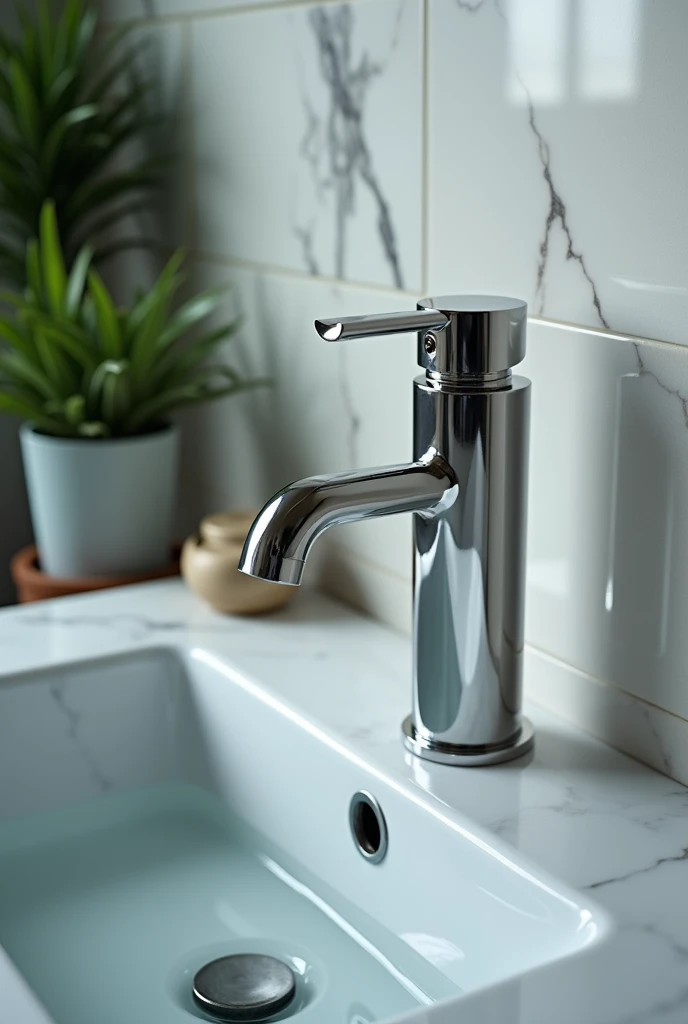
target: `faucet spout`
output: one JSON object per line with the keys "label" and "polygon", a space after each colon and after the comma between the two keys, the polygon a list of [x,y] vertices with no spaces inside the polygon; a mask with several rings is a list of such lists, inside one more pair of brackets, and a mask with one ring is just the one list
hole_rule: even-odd
{"label": "faucet spout", "polygon": [[451,507],[458,494],[458,482],[449,464],[431,447],[426,454],[416,462],[360,471],[310,477],[291,484],[270,499],[256,518],[246,540],[238,568],[246,574],[281,584],[297,585],[301,583],[304,565],[311,546],[320,534],[332,526],[363,519],[407,512],[416,512],[430,518]]}

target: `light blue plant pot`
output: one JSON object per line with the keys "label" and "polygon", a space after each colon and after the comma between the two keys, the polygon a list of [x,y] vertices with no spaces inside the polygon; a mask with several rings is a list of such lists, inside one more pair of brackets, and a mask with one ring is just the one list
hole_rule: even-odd
{"label": "light blue plant pot", "polygon": [[32,520],[42,570],[52,576],[66,578],[145,572],[158,569],[169,563],[176,501],[179,438],[177,426],[169,426],[157,432],[129,438],[106,440],[56,438],[37,432],[29,423],[21,427],[20,437]]}

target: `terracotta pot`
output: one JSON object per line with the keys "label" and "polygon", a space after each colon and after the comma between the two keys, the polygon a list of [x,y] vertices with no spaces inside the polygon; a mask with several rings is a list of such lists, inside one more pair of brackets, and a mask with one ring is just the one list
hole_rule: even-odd
{"label": "terracotta pot", "polygon": [[36,547],[32,545],[21,550],[12,558],[10,565],[11,573],[16,589],[19,603],[28,603],[58,597],[93,591],[175,576],[179,574],[179,545],[175,545],[170,563],[164,568],[153,572],[132,574],[76,578],[69,579],[50,576],[41,570]]}
{"label": "terracotta pot", "polygon": [[213,514],[203,519],[198,533],[188,538],[183,545],[181,559],[181,572],[190,589],[206,600],[216,611],[232,614],[259,614],[275,610],[293,598],[298,588],[266,582],[238,572],[238,563],[245,540],[257,511]]}

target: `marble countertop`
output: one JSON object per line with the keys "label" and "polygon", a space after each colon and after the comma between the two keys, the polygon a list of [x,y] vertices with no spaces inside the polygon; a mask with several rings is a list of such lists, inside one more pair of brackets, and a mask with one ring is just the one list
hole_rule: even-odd
{"label": "marble countertop", "polygon": [[358,752],[392,776],[401,777],[500,837],[543,870],[593,898],[615,922],[611,937],[580,954],[461,1000],[461,1013],[438,1006],[422,1011],[433,1024],[552,1024],[686,1024],[688,1020],[688,789],[579,732],[535,706],[526,708],[537,729],[535,754],[510,764],[480,769],[457,769],[427,764],[404,753],[399,737],[400,721],[409,709],[410,641],[318,594],[305,592],[284,611],[263,619],[223,618],[205,607],[176,580],[151,583],[0,612],[1,676],[149,646],[178,644],[205,648],[225,658],[345,738]]}

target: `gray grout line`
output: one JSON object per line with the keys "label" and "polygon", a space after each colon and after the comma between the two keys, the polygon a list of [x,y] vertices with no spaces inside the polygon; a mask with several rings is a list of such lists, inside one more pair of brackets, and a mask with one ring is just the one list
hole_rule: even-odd
{"label": "gray grout line", "polygon": [[688,352],[688,345],[673,341],[649,338],[628,333],[610,330],[602,327],[583,324],[536,315],[528,316],[528,322],[533,325],[541,324],[552,328],[582,333],[600,338],[604,340],[617,340],[658,349],[669,348],[673,350],[682,349]]}
{"label": "gray grout line", "polygon": [[423,23],[422,28],[422,56],[421,79],[422,97],[421,130],[422,134],[421,171],[421,272],[422,292],[427,294],[429,287],[429,150],[428,142],[429,134],[429,0],[422,0]]}
{"label": "gray grout line", "polygon": [[[156,15],[152,17],[143,15],[120,19],[102,18],[102,25],[106,27],[118,26],[130,24],[142,27],[148,27],[160,25],[179,24],[262,11],[271,11],[301,7],[307,7],[342,4],[343,0],[268,0],[259,3],[244,2],[213,9]],[[353,2],[365,2],[365,0],[353,0]]]}
{"label": "gray grout line", "polygon": [[337,287],[348,287],[353,289],[370,291],[379,294],[404,297],[415,303],[420,293],[396,289],[392,286],[354,280],[337,278],[320,274],[314,275],[305,270],[276,265],[262,263],[255,261],[226,256],[198,249],[189,249],[189,256],[200,262],[205,262],[220,266],[249,270],[256,273],[288,277],[299,280],[315,282]]}
{"label": "gray grout line", "polygon": [[[363,291],[405,299],[415,303],[420,293],[407,290],[398,290],[391,286],[362,281],[310,274],[307,270],[293,268],[226,256],[198,249],[188,249],[188,255],[196,261],[222,267],[241,269],[254,273],[328,285],[339,288]],[[684,349],[688,355],[688,346],[676,342],[646,338],[628,333],[620,333],[585,324],[579,324],[553,318],[534,315],[528,317],[528,322],[532,325],[541,325],[598,336],[605,340],[617,340],[659,348]]]}
{"label": "gray grout line", "polygon": [[[637,703],[681,722],[688,722],[688,720],[681,715],[633,692],[626,689],[612,680],[599,676],[587,669],[577,665],[558,654],[552,652],[530,641],[526,641],[524,646],[538,657],[555,662],[566,669],[583,676],[605,689],[612,690]],[[551,710],[551,706],[543,704],[538,700],[533,701]]]}

